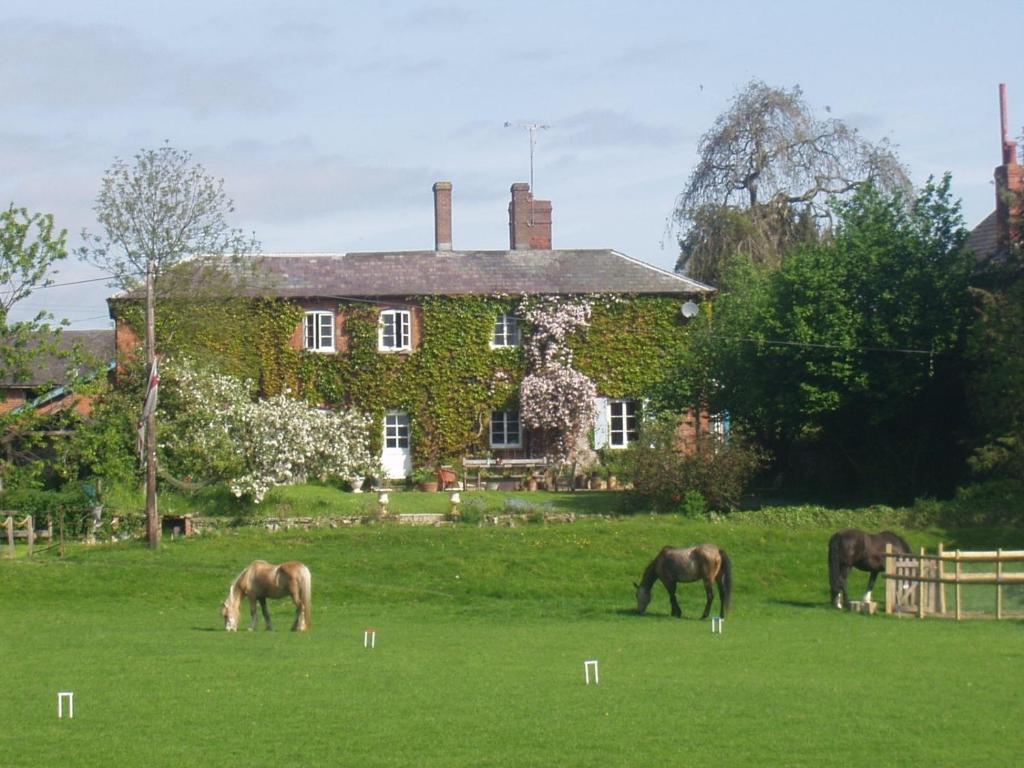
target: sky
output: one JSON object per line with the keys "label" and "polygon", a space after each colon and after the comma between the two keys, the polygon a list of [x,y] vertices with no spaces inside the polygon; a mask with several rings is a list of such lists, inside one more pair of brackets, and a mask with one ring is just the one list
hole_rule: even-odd
{"label": "sky", "polygon": [[[0,132],[0,202],[54,215],[72,250],[82,244],[81,231],[100,232],[93,207],[103,173],[116,160],[166,143],[190,153],[235,201],[230,224],[254,235],[267,253],[422,250],[433,248],[433,181],[453,183],[453,240],[455,249],[507,249],[509,187],[531,178],[531,130],[534,124],[533,177],[536,198],[552,200],[554,248],[610,248],[665,269],[673,269],[678,252],[666,222],[696,162],[699,139],[753,78],[775,87],[800,86],[815,115],[845,120],[870,141],[889,140],[917,185],[949,171],[968,228],[978,224],[994,207],[993,169],[1000,161],[999,83],[1007,83],[1012,136],[1024,133],[1024,72],[1018,43],[1024,24],[1022,0],[859,0],[855,2],[637,0],[633,3],[567,0],[314,2],[306,0],[47,1],[0,0],[0,82],[4,83]],[[14,320],[45,310],[79,330],[111,327],[105,299],[114,292],[101,271],[72,257],[60,265],[55,287],[37,291],[15,307]]]}

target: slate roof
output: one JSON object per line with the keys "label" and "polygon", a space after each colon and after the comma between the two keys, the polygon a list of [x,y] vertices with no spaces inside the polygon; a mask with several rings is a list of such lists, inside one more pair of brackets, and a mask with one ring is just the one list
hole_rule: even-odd
{"label": "slate roof", "polygon": [[274,295],[288,298],[311,297],[354,297],[522,294],[572,294],[617,293],[683,295],[692,296],[712,292],[712,288],[697,281],[653,266],[610,249],[578,250],[559,250],[357,252],[329,254],[262,254],[261,271],[268,278],[267,291]]}
{"label": "slate roof", "polygon": [[993,260],[999,253],[997,234],[997,215],[994,210],[984,220],[971,230],[966,241],[966,248],[974,252],[978,264],[985,264]]}
{"label": "slate roof", "polygon": [[[111,330],[95,330],[75,331],[63,330],[59,337],[59,348],[70,352],[77,344],[81,349],[84,356],[83,364],[88,368],[98,371],[105,370],[116,357],[115,344],[115,332]],[[69,359],[46,353],[33,361],[33,370],[26,379],[0,381],[0,387],[24,389],[36,389],[42,386],[66,381],[71,363]]]}

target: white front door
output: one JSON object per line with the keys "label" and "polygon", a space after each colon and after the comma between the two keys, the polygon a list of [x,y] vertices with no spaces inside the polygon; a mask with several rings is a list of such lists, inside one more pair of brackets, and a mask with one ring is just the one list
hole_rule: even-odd
{"label": "white front door", "polygon": [[412,467],[409,436],[409,418],[408,413],[400,411],[388,411],[385,416],[383,428],[384,430],[381,460],[387,479],[399,479],[407,477],[412,472]]}

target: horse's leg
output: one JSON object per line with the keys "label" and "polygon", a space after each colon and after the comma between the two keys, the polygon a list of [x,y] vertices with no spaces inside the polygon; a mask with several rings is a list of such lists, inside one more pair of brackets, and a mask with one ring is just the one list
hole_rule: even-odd
{"label": "horse's leg", "polygon": [[268,609],[266,597],[261,597],[259,600],[265,622],[266,628],[268,631],[272,629],[271,615]]}
{"label": "horse's leg", "polygon": [[301,631],[305,629],[301,595],[297,582],[293,581],[289,591],[291,598],[296,607],[296,613],[295,620],[293,624],[292,631]]}
{"label": "horse's leg", "polygon": [[671,583],[666,583],[666,588],[669,594],[671,606],[671,615],[677,618],[681,618],[682,614],[681,609],[676,597],[676,582],[672,581]]}
{"label": "horse's leg", "polygon": [[872,596],[873,588],[879,573],[879,570],[871,570],[867,586],[867,590],[864,597],[864,602],[872,602]]}
{"label": "horse's leg", "polygon": [[256,630],[258,625],[258,617],[257,613],[258,601],[254,596],[249,596],[251,621],[250,624],[250,631]]}
{"label": "horse's leg", "polygon": [[839,588],[836,597],[836,608],[841,609],[849,606],[849,601],[846,587],[850,568],[850,566],[844,564],[839,567]]}
{"label": "horse's leg", "polygon": [[704,611],[701,617],[702,620],[708,618],[713,601],[712,580],[705,576],[703,580],[706,593],[706,603]]}

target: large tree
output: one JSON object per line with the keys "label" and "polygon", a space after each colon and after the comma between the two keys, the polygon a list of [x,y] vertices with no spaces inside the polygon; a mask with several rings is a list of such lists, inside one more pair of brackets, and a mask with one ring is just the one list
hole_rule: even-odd
{"label": "large tree", "polygon": [[[59,328],[51,325],[52,315],[45,311],[39,311],[25,320],[13,321],[10,317],[12,309],[35,292],[52,284],[55,266],[67,256],[65,244],[66,231],[55,229],[52,215],[35,213],[11,205],[6,211],[0,211],[0,382],[19,382],[31,375],[34,363],[42,356],[62,354],[57,346]],[[0,490],[4,485],[4,480],[12,466],[14,457],[13,446],[31,429],[32,413],[28,411],[0,413]]]}
{"label": "large tree", "polygon": [[65,230],[55,230],[52,214],[29,213],[25,208],[16,208],[12,205],[5,211],[0,211],[0,381],[11,381],[21,379],[30,372],[30,364],[35,357],[48,351],[47,344],[39,344],[53,333],[49,322],[54,318],[49,312],[41,311],[23,321],[10,321],[10,312],[15,305],[32,295],[36,291],[52,284],[55,265],[67,257]]}
{"label": "large tree", "polygon": [[744,251],[757,262],[776,266],[791,244],[802,242],[818,228],[828,228],[833,221],[829,199],[848,195],[867,180],[883,191],[909,190],[907,174],[887,142],[869,143],[844,121],[834,118],[816,119],[799,88],[775,88],[753,79],[699,141],[699,161],[675,203],[672,219],[680,236],[681,255],[676,268],[706,282],[717,283],[725,260],[736,250]]}
{"label": "large tree", "polygon": [[899,194],[886,195],[870,185],[860,188],[851,199],[836,205],[837,227],[832,240],[794,250],[777,271],[742,260],[730,270],[711,320],[700,335],[712,407],[729,411],[735,423],[768,447],[791,482],[800,477],[845,493],[865,492],[889,498],[948,491],[961,455],[963,418],[962,347],[967,316],[967,281],[971,261],[962,246],[965,234],[957,205],[949,199],[949,179],[930,184],[908,205]]}
{"label": "large tree", "polygon": [[[224,191],[223,180],[211,177],[188,153],[165,144],[156,150],[141,150],[131,163],[118,158],[103,176],[94,208],[103,234],[84,233],[83,257],[114,275],[115,283],[128,292],[144,287],[146,314],[145,328],[146,362],[152,372],[158,348],[154,321],[158,298],[174,301],[194,300],[199,293],[229,289],[225,282],[237,274],[235,266],[240,258],[257,250],[257,243],[229,225],[227,219],[234,206]],[[152,548],[159,545],[160,529],[156,506],[156,410],[147,408],[145,430],[147,539]]]}

